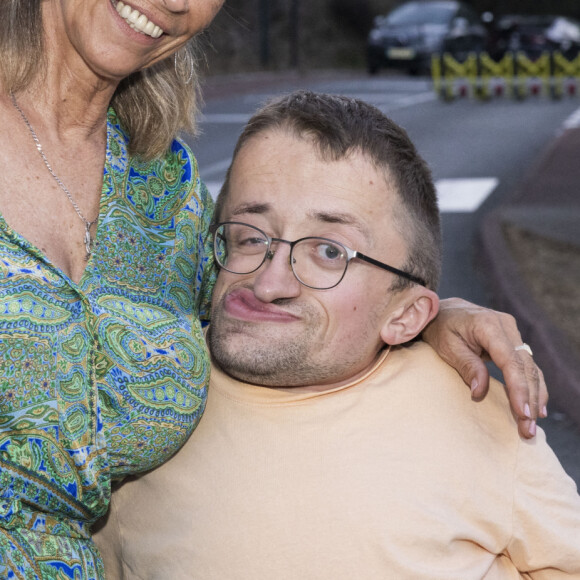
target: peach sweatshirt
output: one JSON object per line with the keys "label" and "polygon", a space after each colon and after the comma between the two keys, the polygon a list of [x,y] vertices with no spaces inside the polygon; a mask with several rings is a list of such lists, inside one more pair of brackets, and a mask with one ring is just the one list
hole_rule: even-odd
{"label": "peach sweatshirt", "polygon": [[580,578],[580,496],[548,446],[541,429],[534,440],[519,439],[502,384],[494,382],[485,400],[475,404],[460,377],[423,342],[382,354],[373,369],[361,380],[325,393],[307,393],[258,387],[240,383],[214,368],[205,416],[185,447],[165,465],[124,485],[114,493],[108,525],[95,538],[103,553],[108,579],[129,578],[164,580],[400,580],[543,579]]}

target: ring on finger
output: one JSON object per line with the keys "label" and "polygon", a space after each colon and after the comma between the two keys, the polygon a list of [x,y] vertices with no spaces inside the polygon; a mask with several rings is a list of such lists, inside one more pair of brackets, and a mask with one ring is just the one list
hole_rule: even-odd
{"label": "ring on finger", "polygon": [[515,347],[515,351],[525,350],[530,356],[533,356],[533,354],[532,350],[528,344],[524,343],[520,345]]}

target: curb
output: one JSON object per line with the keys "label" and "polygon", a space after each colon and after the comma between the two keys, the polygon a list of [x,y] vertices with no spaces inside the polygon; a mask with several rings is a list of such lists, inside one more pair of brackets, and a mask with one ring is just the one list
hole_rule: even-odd
{"label": "curb", "polygon": [[[565,412],[576,424],[580,426],[580,359],[569,343],[567,336],[552,322],[533,296],[522,277],[518,275],[518,265],[504,236],[503,226],[510,223],[520,225],[518,215],[524,216],[524,223],[536,211],[539,224],[544,216],[558,206],[564,215],[571,208],[577,213],[580,209],[579,177],[573,174],[580,171],[575,165],[566,163],[572,153],[579,152],[580,131],[574,135],[566,132],[554,140],[541,157],[539,162],[524,179],[520,187],[516,189],[506,204],[485,216],[479,231],[478,248],[479,259],[492,294],[494,307],[514,315],[522,334],[534,352],[534,359],[543,372],[549,389],[550,401],[556,407]],[[552,238],[561,237],[561,232],[555,230]],[[554,187],[545,187],[552,177]],[[557,190],[561,193],[560,198],[553,192]],[[574,236],[579,236],[576,230]]]}

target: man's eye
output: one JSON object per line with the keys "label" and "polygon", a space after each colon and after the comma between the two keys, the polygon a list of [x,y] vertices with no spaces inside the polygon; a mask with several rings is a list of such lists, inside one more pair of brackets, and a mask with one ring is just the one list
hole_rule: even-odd
{"label": "man's eye", "polygon": [[246,237],[239,240],[238,245],[243,246],[250,247],[259,245],[262,246],[264,245],[265,241],[262,237]]}
{"label": "man's eye", "polygon": [[232,244],[230,247],[230,251],[234,252],[236,251],[244,253],[254,253],[263,252],[267,246],[267,240],[258,235],[252,234],[251,235],[239,236],[234,239]]}
{"label": "man's eye", "polygon": [[341,260],[343,254],[342,249],[338,246],[332,244],[326,243],[321,243],[317,245],[316,251],[317,257],[323,260],[328,261],[332,261]]}

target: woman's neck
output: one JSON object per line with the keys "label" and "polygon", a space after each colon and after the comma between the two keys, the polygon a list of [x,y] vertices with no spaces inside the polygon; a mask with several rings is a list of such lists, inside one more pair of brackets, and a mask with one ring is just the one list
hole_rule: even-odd
{"label": "woman's neck", "polygon": [[106,124],[106,114],[116,87],[111,87],[107,90],[84,86],[67,75],[51,74],[50,67],[28,87],[15,95],[20,106],[26,111],[31,123],[37,127],[42,127],[42,132],[49,135],[63,144],[78,144],[96,139],[102,140]]}
{"label": "woman's neck", "polygon": [[44,41],[45,66],[27,88],[16,95],[19,103],[36,118],[36,124],[42,123],[45,131],[64,144],[81,143],[103,138],[107,111],[120,79],[104,78],[90,68],[73,46],[62,27],[62,21],[58,14],[58,3],[49,2],[43,5]]}

